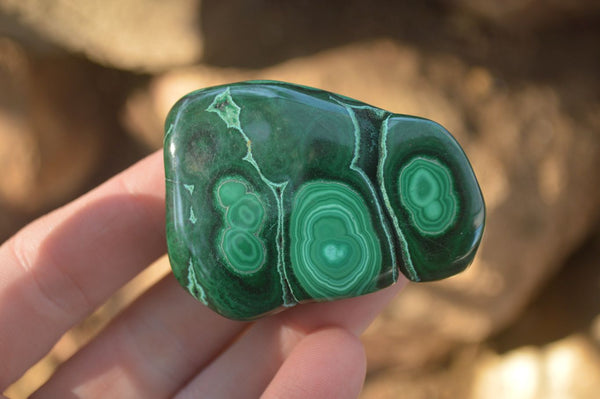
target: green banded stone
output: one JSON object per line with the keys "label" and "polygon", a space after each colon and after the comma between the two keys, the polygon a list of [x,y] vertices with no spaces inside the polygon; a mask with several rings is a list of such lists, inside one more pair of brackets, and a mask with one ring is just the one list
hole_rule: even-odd
{"label": "green banded stone", "polygon": [[363,199],[347,185],[333,181],[313,181],[302,186],[294,196],[290,219],[290,253],[291,267],[302,289],[314,299],[322,299],[329,300],[341,297],[356,296],[373,291],[372,287],[381,268],[381,254],[377,236],[370,220],[368,208]]}
{"label": "green banded stone", "polygon": [[225,265],[234,273],[243,275],[256,272],[263,266],[265,258],[265,249],[258,235],[260,226],[264,217],[264,208],[258,197],[252,193],[247,193],[243,181],[235,179],[228,179],[218,185],[216,190],[220,204],[224,209],[225,216],[218,247],[221,255],[225,261]]}
{"label": "green banded stone", "polygon": [[399,185],[399,196],[402,203],[408,212],[415,227],[420,230],[422,235],[441,235],[452,226],[457,216],[457,210],[456,206],[457,200],[453,188],[452,175],[446,167],[434,159],[430,159],[419,156],[407,163],[400,172]]}
{"label": "green banded stone", "polygon": [[485,214],[483,198],[467,158],[455,139],[439,124],[425,119],[391,113],[343,96],[307,87],[272,81],[254,81],[198,90],[182,98],[169,113],[165,124],[166,224],[169,258],[176,278],[195,297],[226,317],[243,320],[253,319],[306,301],[318,301],[357,296],[381,289],[397,281],[400,271],[412,281],[428,281],[444,278],[464,270],[472,261],[482,236]]}

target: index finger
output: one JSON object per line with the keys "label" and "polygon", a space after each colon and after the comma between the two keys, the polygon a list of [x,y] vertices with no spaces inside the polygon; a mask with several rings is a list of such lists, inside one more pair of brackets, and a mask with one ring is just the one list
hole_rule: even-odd
{"label": "index finger", "polygon": [[0,392],[47,352],[61,335],[105,301],[111,294],[166,251],[164,232],[164,173],[160,150],[77,200],[35,221],[20,231],[0,247],[0,353]]}

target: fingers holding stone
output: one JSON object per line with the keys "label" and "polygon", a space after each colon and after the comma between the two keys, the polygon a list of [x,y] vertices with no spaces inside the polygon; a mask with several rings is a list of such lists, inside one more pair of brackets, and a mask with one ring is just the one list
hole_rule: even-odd
{"label": "fingers holding stone", "polygon": [[361,334],[394,296],[403,288],[407,281],[405,277],[400,277],[399,281],[393,285],[377,292],[362,296],[331,302],[312,303],[301,305],[275,316],[282,319],[282,323],[303,331],[312,331],[330,326],[337,326],[348,330],[357,336]]}
{"label": "fingers holding stone", "polygon": [[[262,319],[257,322],[219,357],[205,368],[176,395],[176,399],[183,399],[201,397],[222,398],[237,398],[258,397],[264,391],[286,359],[298,344],[307,336],[319,330],[334,327],[345,330],[350,334],[359,335],[397,292],[402,284],[397,284],[379,292],[359,297],[334,302],[306,304],[283,312],[272,317]],[[237,381],[236,385],[230,382]]]}
{"label": "fingers holding stone", "polygon": [[304,337],[304,333],[281,325],[277,318],[266,318],[255,324],[237,341],[231,346],[218,358],[203,370],[181,390],[176,394],[175,399],[189,399],[203,397],[237,399],[259,397],[295,345]]}
{"label": "fingers holding stone", "polygon": [[263,398],[312,398],[316,399],[337,398],[354,398],[358,397],[364,381],[366,370],[366,362],[364,348],[358,338],[344,329],[336,328],[330,328],[312,333],[299,342],[285,361],[263,394]]}
{"label": "fingers holding stone", "polygon": [[3,360],[0,364],[0,388],[4,388],[49,350],[62,334],[96,308],[117,289],[165,251],[164,224],[164,175],[160,153],[156,153],[79,199],[32,223],[0,247],[0,350]]}
{"label": "fingers holding stone", "polygon": [[53,377],[33,397],[63,397],[66,391],[77,397],[129,397],[162,398],[172,396],[174,392],[217,355],[239,334],[243,331],[247,324],[223,318],[200,304],[180,287],[171,274],[151,289],[115,320],[95,339],[59,368]]}
{"label": "fingers holding stone", "polygon": [[[358,335],[396,292],[397,286],[366,296],[337,302],[308,304],[261,320],[243,333],[249,324],[225,319],[199,303],[181,288],[171,274],[140,298],[97,337],[61,367],[50,380],[33,397],[52,397],[70,392],[74,396],[144,397],[149,398],[175,395],[179,398],[196,397],[258,397],[269,384],[275,384],[271,391],[276,392],[282,379],[271,381],[298,344],[315,331],[333,327]],[[299,359],[311,359],[300,352]],[[289,375],[290,369],[282,375]]]}

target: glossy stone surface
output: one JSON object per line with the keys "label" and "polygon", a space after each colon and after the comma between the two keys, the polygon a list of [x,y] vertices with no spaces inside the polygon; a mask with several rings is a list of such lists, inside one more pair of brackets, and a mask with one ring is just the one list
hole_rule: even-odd
{"label": "glossy stone surface", "polygon": [[248,320],[303,302],[329,300],[366,294],[393,284],[400,271],[413,281],[428,281],[448,277],[465,269],[472,261],[482,236],[485,214],[482,195],[466,156],[452,136],[437,123],[421,118],[390,113],[343,96],[307,87],[272,81],[256,81],[209,88],[189,93],[174,106],[166,121],[165,156],[167,219],[166,227],[170,262],[177,280],[196,298],[226,317]]}

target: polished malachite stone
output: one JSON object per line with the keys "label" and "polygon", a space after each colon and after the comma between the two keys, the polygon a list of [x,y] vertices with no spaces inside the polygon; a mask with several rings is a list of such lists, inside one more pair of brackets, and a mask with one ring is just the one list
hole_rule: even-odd
{"label": "polished malachite stone", "polygon": [[227,318],[249,320],[301,302],[329,300],[366,294],[390,285],[398,279],[398,270],[414,281],[428,281],[448,277],[465,269],[472,261],[481,239],[485,215],[484,202],[477,182],[465,154],[451,135],[437,123],[425,119],[391,113],[343,96],[307,87],[272,81],[255,81],[203,89],[188,94],[173,107],[166,121],[165,156],[167,220],[166,226],[170,262],[177,280],[195,297]]}

